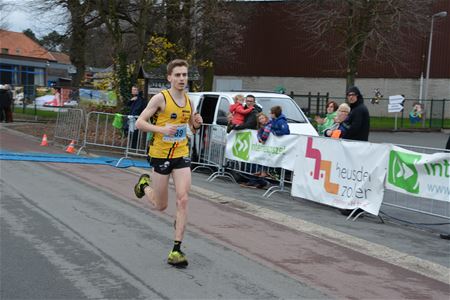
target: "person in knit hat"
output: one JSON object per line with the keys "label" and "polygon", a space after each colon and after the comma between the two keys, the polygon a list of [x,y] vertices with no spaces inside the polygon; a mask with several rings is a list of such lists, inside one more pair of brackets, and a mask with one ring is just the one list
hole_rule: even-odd
{"label": "person in knit hat", "polygon": [[[345,129],[342,133],[341,138],[351,140],[368,141],[369,132],[370,128],[370,117],[369,112],[367,108],[364,103],[363,97],[359,89],[355,86],[352,86],[347,89],[346,97],[347,95],[347,102],[350,106],[351,110],[347,118],[342,125]],[[351,209],[339,209],[340,213],[347,216],[350,215],[353,210]],[[364,211],[359,207],[354,214],[357,215]]]}
{"label": "person in knit hat", "polygon": [[344,123],[346,130],[341,137],[344,139],[364,141],[368,141],[370,126],[370,117],[369,112],[367,108],[364,103],[363,97],[357,86],[352,86],[348,88],[346,95],[347,97],[347,102],[350,106],[351,110],[349,115],[347,119]]}

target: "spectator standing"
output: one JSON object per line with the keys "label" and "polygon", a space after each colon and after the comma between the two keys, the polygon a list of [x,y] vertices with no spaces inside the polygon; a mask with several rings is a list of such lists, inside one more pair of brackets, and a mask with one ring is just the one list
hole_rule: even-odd
{"label": "spectator standing", "polygon": [[[360,91],[356,86],[351,86],[353,87],[348,88],[346,95],[347,97],[347,101],[350,105],[351,111],[346,121],[343,122],[344,127],[345,125],[346,130],[341,136],[342,138],[350,140],[368,141],[369,132],[370,128],[370,116],[367,107],[365,106],[363,98]],[[348,209],[340,209],[341,214],[345,215],[349,215],[354,210]],[[357,215],[364,210],[358,208],[355,214]]]}
{"label": "spectator standing", "polygon": [[[258,114],[262,112],[262,110],[256,103],[256,98],[252,95],[247,95],[244,107],[253,108],[251,112],[245,116],[243,124],[239,125],[233,125],[232,129],[237,130],[249,129],[258,130],[257,119]],[[241,186],[246,187],[256,188],[257,187],[262,188],[266,187],[269,183],[263,179],[256,177],[250,177],[246,182],[241,184]],[[259,165],[251,164],[246,166],[249,168],[245,171],[252,173],[259,169]]]}
{"label": "spectator standing", "polygon": [[326,113],[327,111],[325,118],[321,118],[320,116],[316,116],[314,120],[318,123],[317,127],[319,135],[324,135],[324,130],[331,127],[335,122],[335,118],[337,114],[338,106],[338,104],[334,101],[328,101],[326,107]]}
{"label": "spectator standing", "polygon": [[8,123],[13,122],[12,113],[12,105],[13,99],[8,85],[0,85],[0,122],[4,121]]}
{"label": "spectator standing", "polygon": [[[281,106],[275,106],[270,109],[270,113],[272,117],[271,124],[271,133],[276,136],[289,135],[290,131],[288,123],[286,117],[282,112],[282,110]],[[270,169],[268,176],[276,180],[280,179],[280,174],[281,170],[280,168]]]}
{"label": "spectator standing", "polygon": [[288,123],[286,117],[282,112],[282,108],[279,106],[275,106],[270,109],[271,116],[272,114],[271,127],[271,131],[274,135],[279,136],[286,135],[290,134],[290,131]]}
{"label": "spectator standing", "polygon": [[368,141],[370,126],[370,117],[369,112],[367,108],[364,103],[363,97],[360,91],[356,86],[351,86],[347,91],[347,102],[349,103],[351,110],[347,120],[344,123],[347,129],[341,138],[352,140],[364,141]]}
{"label": "spectator standing", "polygon": [[[132,97],[127,104],[127,105],[130,109],[130,113],[129,114],[133,116],[139,116],[146,106],[146,103],[144,99],[141,90],[140,92],[137,86],[133,86],[131,90]],[[134,127],[134,131],[132,133],[131,144],[131,148],[136,149],[139,136],[139,130],[135,128]],[[128,132],[129,127],[127,122],[126,129],[127,134]]]}
{"label": "spectator standing", "polygon": [[246,97],[245,106],[243,107],[249,108],[253,108],[251,112],[245,116],[243,124],[234,126],[233,129],[238,130],[248,129],[252,129],[256,130],[257,128],[257,114],[261,112],[263,110],[257,105],[256,104],[256,98],[252,95],[247,95]]}
{"label": "spectator standing", "polygon": [[234,125],[242,125],[244,122],[245,118],[249,113],[253,111],[254,107],[255,106],[250,106],[244,107],[243,103],[245,99],[243,95],[239,94],[234,97],[234,104],[231,105],[229,109],[230,113],[232,113],[232,117],[231,124]]}

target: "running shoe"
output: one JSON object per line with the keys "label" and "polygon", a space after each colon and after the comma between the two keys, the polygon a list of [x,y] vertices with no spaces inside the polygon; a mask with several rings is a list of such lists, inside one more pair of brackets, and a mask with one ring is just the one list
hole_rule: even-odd
{"label": "running shoe", "polygon": [[144,190],[145,186],[150,186],[151,180],[150,176],[148,174],[145,174],[141,175],[138,182],[134,187],[134,191],[137,198],[142,198],[145,194]]}
{"label": "running shoe", "polygon": [[184,253],[180,251],[171,251],[169,254],[167,262],[171,265],[173,266],[180,267],[185,267],[189,264],[188,263],[187,259]]}

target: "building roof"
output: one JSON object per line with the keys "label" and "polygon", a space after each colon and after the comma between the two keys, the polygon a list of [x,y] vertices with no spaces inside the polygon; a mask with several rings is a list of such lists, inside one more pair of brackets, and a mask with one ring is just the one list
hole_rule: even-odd
{"label": "building roof", "polygon": [[51,51],[50,53],[55,59],[58,63],[64,64],[71,65],[70,56],[66,54],[61,52],[57,52]]}
{"label": "building roof", "polygon": [[3,30],[0,29],[0,44],[1,50],[0,54],[7,55],[13,57],[23,57],[46,60],[51,61],[56,61],[55,57],[48,51],[43,47],[23,33]]}

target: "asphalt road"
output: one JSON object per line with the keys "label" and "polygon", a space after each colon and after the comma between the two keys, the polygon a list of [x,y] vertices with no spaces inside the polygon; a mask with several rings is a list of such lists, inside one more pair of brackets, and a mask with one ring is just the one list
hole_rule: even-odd
{"label": "asphalt road", "polygon": [[[164,262],[172,245],[174,202],[165,213],[152,212],[144,203],[136,201],[131,188],[141,170],[126,170],[105,166],[8,161],[0,160],[1,199],[0,204],[0,282],[0,299],[262,299],[325,299],[329,298],[426,299],[447,299],[450,291],[447,242],[412,229],[379,224],[373,218],[365,218],[361,223],[331,224],[332,212],[321,208],[314,204],[300,204],[287,197],[274,198],[269,201],[227,182],[205,183],[204,176],[195,173],[193,191],[190,199],[189,226],[183,245],[190,262],[188,269],[175,269]],[[2,129],[0,149],[14,151],[41,151],[61,153],[60,149],[39,147],[35,140]],[[402,246],[397,249],[382,242],[390,236],[403,237]],[[357,236],[358,228],[362,236],[373,235],[373,242]],[[170,197],[175,193],[171,186]]]}
{"label": "asphalt road", "polygon": [[420,147],[427,147],[439,149],[444,149],[446,145],[447,140],[450,134],[450,132],[410,132],[400,131],[396,132],[376,131],[372,131],[369,135],[369,141],[376,143],[388,143],[406,145],[410,145]]}

